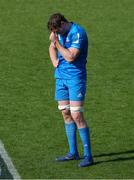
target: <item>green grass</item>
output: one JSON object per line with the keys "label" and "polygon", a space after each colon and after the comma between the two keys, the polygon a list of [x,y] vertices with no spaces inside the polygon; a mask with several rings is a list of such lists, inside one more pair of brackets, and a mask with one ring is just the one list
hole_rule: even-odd
{"label": "green grass", "polygon": [[[71,178],[77,179],[104,178],[119,179],[134,178],[134,123],[133,98],[134,84],[133,75],[134,23],[134,1],[132,0],[68,0],[54,0],[0,0],[0,99],[0,138],[5,145],[6,149],[11,157],[15,166],[23,179],[28,178],[56,179]],[[88,74],[88,88],[85,105],[85,117],[90,125],[94,159],[96,163],[94,166],[82,169],[77,168],[78,162],[61,163],[57,164],[52,160],[58,155],[62,155],[67,152],[66,139],[63,126],[63,121],[60,113],[57,108],[57,104],[54,100],[54,87],[53,68],[50,62],[48,52],[49,40],[49,34],[46,27],[46,24],[49,17],[53,12],[62,12],[69,20],[74,21],[84,26],[88,33],[90,44],[90,53],[87,66]],[[80,152],[82,155],[82,147],[79,139],[79,146]]]}

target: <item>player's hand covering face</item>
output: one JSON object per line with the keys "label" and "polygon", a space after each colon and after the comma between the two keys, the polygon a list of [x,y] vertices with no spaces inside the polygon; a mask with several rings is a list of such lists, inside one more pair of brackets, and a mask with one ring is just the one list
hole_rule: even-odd
{"label": "player's hand covering face", "polygon": [[51,42],[55,42],[57,39],[57,34],[53,32],[52,31],[49,37],[49,39]]}

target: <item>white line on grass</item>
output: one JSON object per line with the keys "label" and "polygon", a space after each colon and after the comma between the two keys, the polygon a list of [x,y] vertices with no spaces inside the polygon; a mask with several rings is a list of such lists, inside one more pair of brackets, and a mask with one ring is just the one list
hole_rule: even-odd
{"label": "white line on grass", "polygon": [[2,170],[0,166],[0,177],[1,175]]}
{"label": "white line on grass", "polygon": [[6,164],[7,167],[9,172],[10,172],[13,177],[13,179],[19,180],[18,179],[20,180],[21,178],[19,174],[14,166],[10,157],[4,147],[4,145],[0,139],[0,154],[2,158]]}

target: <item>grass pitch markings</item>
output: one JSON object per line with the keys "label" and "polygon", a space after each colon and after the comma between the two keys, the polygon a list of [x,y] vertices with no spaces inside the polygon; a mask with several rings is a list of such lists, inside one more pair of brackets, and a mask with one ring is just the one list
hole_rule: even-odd
{"label": "grass pitch markings", "polygon": [[[11,159],[6,150],[5,149],[4,145],[0,139],[0,155],[4,161],[6,165],[8,170],[13,177],[13,179],[17,179],[17,180],[21,179],[21,178],[18,172],[13,164]],[[0,171],[2,174],[2,170],[0,166]]]}

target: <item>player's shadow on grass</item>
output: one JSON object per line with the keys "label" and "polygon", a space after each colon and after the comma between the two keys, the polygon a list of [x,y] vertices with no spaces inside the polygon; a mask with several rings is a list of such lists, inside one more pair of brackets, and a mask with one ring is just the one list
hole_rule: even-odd
{"label": "player's shadow on grass", "polygon": [[[94,155],[95,160],[96,158],[102,158],[100,157],[105,158],[103,157],[111,158],[109,159],[97,161],[97,159],[95,162],[95,164],[98,164],[108,162],[124,161],[129,160],[134,160],[134,150],[128,150],[130,151],[119,152],[115,153],[117,152],[113,153],[103,153],[98,155]],[[126,156],[128,157],[123,157]]]}

